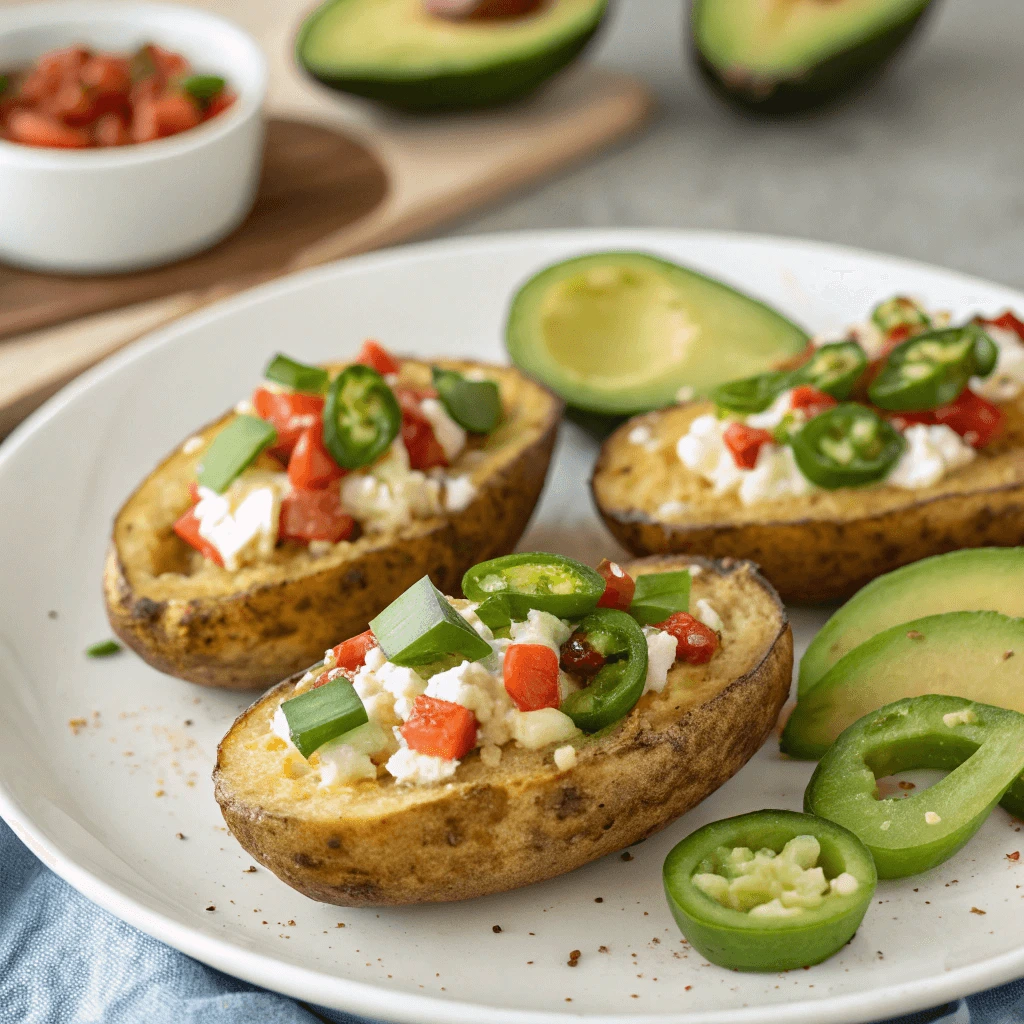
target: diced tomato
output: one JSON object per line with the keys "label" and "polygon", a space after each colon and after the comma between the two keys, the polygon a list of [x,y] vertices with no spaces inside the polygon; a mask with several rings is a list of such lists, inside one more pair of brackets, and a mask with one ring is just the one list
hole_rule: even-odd
{"label": "diced tomato", "polygon": [[503,664],[504,687],[519,711],[532,711],[544,708],[558,708],[560,703],[559,672],[559,660],[553,649],[543,644],[511,644],[506,652]]}
{"label": "diced tomato", "polygon": [[20,109],[13,112],[8,121],[8,132],[12,141],[31,146],[54,148],[85,148],[89,146],[89,136],[82,130],[69,127],[51,117],[29,110]]}
{"label": "diced tomato", "polygon": [[191,481],[188,486],[189,492],[194,503],[198,503],[200,499],[199,490],[199,485],[197,481]]}
{"label": "diced tomato", "polygon": [[252,403],[257,416],[270,422],[278,432],[278,439],[271,450],[274,454],[289,457],[303,431],[319,423],[324,405],[324,397],[300,392],[279,392],[260,387],[253,394]]}
{"label": "diced tomato", "polygon": [[95,54],[87,59],[82,66],[79,77],[82,84],[100,94],[127,94],[131,87],[130,64],[126,58],[110,54]]}
{"label": "diced tomato", "polygon": [[753,428],[738,422],[732,422],[723,433],[723,441],[730,451],[737,466],[743,469],[753,469],[756,465],[759,453],[763,446],[774,441],[773,435],[769,431],[757,428]]}
{"label": "diced tomato", "polygon": [[423,695],[416,698],[409,717],[400,730],[408,746],[413,750],[426,755],[452,760],[461,758],[473,748],[476,742],[477,720],[472,711],[459,704]]}
{"label": "diced tomato", "polygon": [[363,665],[369,651],[378,646],[375,636],[371,630],[366,631],[341,643],[333,648],[337,667],[350,671],[354,671]]}
{"label": "diced tomato", "polygon": [[153,101],[153,112],[159,138],[168,137],[195,127],[202,121],[200,110],[194,100],[183,94],[168,94],[160,97]]}
{"label": "diced tomato", "polygon": [[437,439],[430,421],[421,411],[417,392],[412,389],[398,388],[395,393],[402,411],[403,419],[401,433],[403,442],[408,452],[411,468],[417,470],[448,466],[449,462],[443,449]]}
{"label": "diced tomato", "polygon": [[236,99],[236,95],[225,89],[224,89],[210,100],[203,111],[203,120],[209,120],[218,115],[231,107],[234,103]]}
{"label": "diced tomato", "polygon": [[356,358],[356,362],[370,367],[383,376],[399,372],[401,368],[400,363],[382,346],[374,340],[366,340]]}
{"label": "diced tomato", "polygon": [[317,424],[302,431],[291,454],[288,464],[288,476],[293,487],[297,489],[317,489],[325,487],[343,477],[346,471],[335,462],[323,442],[321,424]]}
{"label": "diced tomato", "polygon": [[688,613],[676,612],[663,622],[657,624],[656,628],[669,633],[677,639],[677,659],[693,665],[703,664],[710,661],[718,647],[719,639],[715,632]]}
{"label": "diced tomato", "polygon": [[598,607],[628,611],[633,599],[635,588],[635,581],[618,564],[604,558],[597,568],[598,573],[605,579],[605,589],[598,603]]}
{"label": "diced tomato", "polygon": [[834,397],[811,386],[801,385],[792,390],[790,402],[792,410],[800,410],[806,413],[808,418],[812,418],[837,405],[837,401]]}
{"label": "diced tomato", "polygon": [[279,534],[280,540],[304,543],[315,540],[328,541],[334,543],[350,538],[355,528],[355,520],[344,511],[337,487],[318,490],[293,490],[284,496],[281,503]]}
{"label": "diced tomato", "polygon": [[184,76],[191,72],[191,66],[185,57],[155,44],[149,44],[148,51],[157,71],[166,79]]}
{"label": "diced tomato", "polygon": [[80,83],[76,81],[64,84],[53,94],[40,104],[41,112],[47,114],[71,127],[81,127],[91,122],[94,118],[94,96]]}
{"label": "diced tomato", "polygon": [[191,508],[175,522],[173,529],[177,536],[199,552],[207,559],[222,567],[223,561],[217,549],[209,542],[199,534],[199,521],[192,507]]}
{"label": "diced tomato", "polygon": [[153,141],[159,138],[159,124],[156,111],[155,99],[148,97],[133,98],[133,114],[129,129],[132,143],[141,143]]}
{"label": "diced tomato", "polygon": [[893,423],[901,431],[914,424],[936,425],[943,424],[949,427],[962,437],[968,444],[977,449],[984,448],[997,436],[1003,425],[1004,415],[998,406],[967,388],[954,402],[936,409],[902,413],[891,418]]}
{"label": "diced tomato", "polygon": [[116,113],[108,113],[103,115],[98,119],[93,127],[93,137],[97,146],[106,147],[128,145],[131,141],[131,136],[122,118]]}
{"label": "diced tomato", "polygon": [[560,665],[565,671],[586,679],[592,678],[604,667],[606,660],[604,656],[592,646],[584,632],[577,629],[560,648]]}
{"label": "diced tomato", "polygon": [[981,319],[982,325],[989,325],[1016,333],[1019,338],[1024,342],[1024,321],[1021,321],[1013,312],[1008,310],[998,317],[993,319]]}

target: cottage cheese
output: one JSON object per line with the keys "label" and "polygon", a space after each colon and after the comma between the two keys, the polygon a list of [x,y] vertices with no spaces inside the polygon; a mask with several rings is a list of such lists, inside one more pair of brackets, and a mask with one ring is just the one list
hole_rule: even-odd
{"label": "cottage cheese", "polygon": [[451,418],[444,406],[438,399],[429,398],[420,401],[420,409],[431,425],[434,435],[441,447],[449,464],[453,463],[466,446],[467,432]]}
{"label": "cottage cheese", "polygon": [[646,626],[644,630],[647,638],[648,656],[647,673],[643,692],[662,692],[667,682],[667,675],[677,657],[677,639],[669,633]]}
{"label": "cottage cheese", "polygon": [[532,750],[539,749],[550,744],[563,742],[579,735],[579,731],[573,722],[567,715],[555,708],[545,708],[540,710],[524,712],[515,710],[510,713],[509,720],[512,735],[520,745]]}
{"label": "cottage cheese", "polygon": [[277,543],[281,498],[290,489],[287,474],[258,471],[253,471],[240,476],[221,495],[206,487],[199,487],[199,501],[193,509],[199,523],[198,534],[215,547],[227,569],[234,572],[243,566],[270,558]]}
{"label": "cottage cheese", "polygon": [[398,782],[425,785],[434,784],[452,778],[461,762],[457,760],[448,760],[438,757],[422,754],[405,746],[403,741],[401,748],[389,758],[385,765],[386,769]]}
{"label": "cottage cheese", "polygon": [[559,655],[561,647],[569,638],[572,631],[570,626],[552,614],[534,609],[530,609],[527,620],[512,623],[510,632],[513,643],[545,645],[551,648]]}
{"label": "cottage cheese", "polygon": [[975,450],[964,442],[956,432],[944,424],[934,425],[916,424],[909,427],[904,433],[908,447],[885,482],[894,486],[906,489],[915,489],[933,486],[949,473],[971,462],[976,456]]}
{"label": "cottage cheese", "polygon": [[973,378],[970,386],[974,392],[994,402],[1007,402],[1016,399],[1024,390],[1024,344],[1013,330],[986,325],[985,330],[998,347],[998,359],[992,374],[986,378]]}
{"label": "cottage cheese", "polygon": [[341,481],[341,496],[344,507],[369,533],[393,530],[409,525],[415,518],[426,518],[443,512],[441,484],[420,471],[410,470],[407,450],[400,439],[396,439],[387,454],[375,463],[368,471],[350,474]]}
{"label": "cottage cheese", "polygon": [[723,632],[724,625],[722,620],[710,603],[705,599],[702,598],[697,600],[695,607],[695,618],[709,628],[719,633]]}
{"label": "cottage cheese", "polygon": [[713,486],[715,495],[727,494],[737,489],[742,482],[744,471],[737,466],[729,449],[725,446],[722,435],[727,423],[709,413],[693,420],[687,433],[682,436],[677,443],[677,454],[681,462],[689,469],[699,474]]}
{"label": "cottage cheese", "polygon": [[465,475],[445,478],[444,501],[444,510],[449,513],[456,513],[464,511],[476,497],[478,492],[470,477]]}

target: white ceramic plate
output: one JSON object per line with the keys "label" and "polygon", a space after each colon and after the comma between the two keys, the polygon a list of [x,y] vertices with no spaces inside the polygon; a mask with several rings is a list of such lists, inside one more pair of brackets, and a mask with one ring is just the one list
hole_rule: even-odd
{"label": "white ceramic plate", "polygon": [[[684,819],[634,849],[630,862],[614,855],[566,876],[519,891],[457,905],[374,911],[332,908],[306,900],[263,869],[257,870],[223,826],[209,783],[216,742],[247,700],[163,677],[130,654],[90,662],[82,650],[109,633],[101,602],[100,577],[110,518],[136,483],[177,442],[251,390],[268,356],[279,348],[309,361],[346,356],[368,335],[403,353],[466,355],[503,361],[502,330],[507,303],[516,284],[547,263],[586,251],[642,248],[700,268],[767,299],[813,330],[836,328],[862,317],[873,302],[899,289],[960,313],[1024,306],[1021,294],[938,269],[822,245],[720,234],[606,231],[514,235],[419,246],[349,261],[255,290],[175,325],[101,365],[56,397],[0,449],[0,812],[46,864],[95,901],[137,927],[224,971],[312,1002],[381,1018],[425,1024],[538,1024],[582,1017],[601,1021],[706,1024],[874,1020],[932,1005],[1024,975],[1024,869],[1005,858],[1024,844],[1021,828],[999,809],[960,855],[923,877],[880,884],[876,901],[853,942],[831,961],[807,971],[747,976],[710,966],[683,945],[661,894],[661,863],[673,843],[709,820],[764,807],[799,808],[811,765],[781,760],[772,740],[745,770]],[[522,544],[594,559],[620,553],[592,510],[586,483],[597,446],[567,423],[538,514]],[[818,610],[793,613],[799,654],[826,616]],[[577,968],[566,965],[574,949],[583,951]]]}

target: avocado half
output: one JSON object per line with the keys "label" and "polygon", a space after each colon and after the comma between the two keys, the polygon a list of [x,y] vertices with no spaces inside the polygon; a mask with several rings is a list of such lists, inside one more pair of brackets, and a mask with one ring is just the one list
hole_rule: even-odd
{"label": "avocado half", "polygon": [[534,13],[511,18],[450,21],[427,12],[421,0],[329,0],[306,19],[295,43],[298,64],[317,80],[333,88],[411,111],[429,112],[493,106],[523,98],[576,58],[598,29],[610,0],[549,0]]}
{"label": "avocado half", "polygon": [[715,90],[735,104],[768,114],[786,114],[808,109],[835,100],[879,73],[918,27],[926,13],[934,6],[934,0],[719,0],[694,0],[691,15],[691,37],[698,65]]}
{"label": "avocado half", "polygon": [[803,350],[810,341],[806,332],[768,306],[716,280],[652,255],[636,252],[606,252],[577,257],[546,268],[523,285],[512,301],[506,327],[506,344],[513,364],[559,393],[571,407],[606,416],[628,415],[670,405],[688,397],[703,395],[722,382],[766,371]]}

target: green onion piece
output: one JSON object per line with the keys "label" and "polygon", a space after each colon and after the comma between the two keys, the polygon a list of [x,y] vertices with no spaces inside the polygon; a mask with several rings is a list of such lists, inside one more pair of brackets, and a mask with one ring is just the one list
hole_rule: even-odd
{"label": "green onion piece", "polygon": [[297,391],[321,394],[325,391],[329,380],[328,372],[323,368],[300,363],[278,352],[264,370],[264,378]]}
{"label": "green onion piece", "polygon": [[93,644],[86,648],[85,654],[91,658],[99,658],[108,657],[123,651],[122,645],[113,639],[108,639]]}
{"label": "green onion piece", "polygon": [[368,722],[368,716],[362,702],[351,683],[343,678],[338,678],[284,702],[281,706],[287,722],[292,742],[304,757],[308,758],[312,753],[327,742]]}
{"label": "green onion piece", "polygon": [[264,450],[277,440],[277,432],[271,424],[255,416],[239,415],[217,434],[205,454],[197,472],[198,484],[221,494]]}
{"label": "green onion piece", "polygon": [[187,77],[181,81],[181,88],[199,103],[206,104],[222,91],[227,84],[223,77],[208,74],[204,75],[200,74]]}
{"label": "green onion piece", "polygon": [[511,625],[512,619],[508,600],[502,595],[493,595],[484,599],[479,605],[476,611],[477,616],[493,631],[506,628]]}
{"label": "green onion piece", "polygon": [[670,572],[642,574],[635,578],[636,588],[629,612],[641,625],[650,625],[664,621],[675,612],[688,612],[689,604],[691,577],[688,570]]}
{"label": "green onion piece", "polygon": [[471,380],[454,371],[441,369],[435,366],[432,370],[433,383],[446,410],[455,422],[470,432],[485,434],[494,430],[500,421],[503,410],[498,386],[493,380],[479,381]]}
{"label": "green onion piece", "polygon": [[412,666],[430,663],[450,654],[460,654],[472,662],[491,655],[491,648],[433,585],[428,576],[423,576],[370,622],[370,627],[386,657],[394,664]]}

